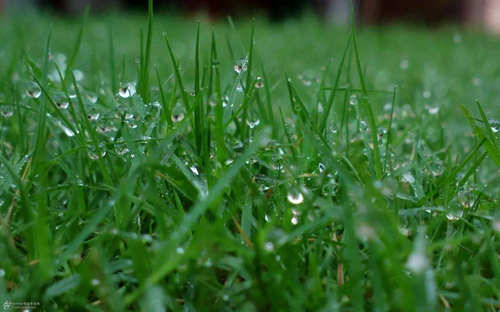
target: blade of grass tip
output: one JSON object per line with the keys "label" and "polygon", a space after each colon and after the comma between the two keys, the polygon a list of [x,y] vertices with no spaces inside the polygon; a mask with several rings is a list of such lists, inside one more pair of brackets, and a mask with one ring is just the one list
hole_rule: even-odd
{"label": "blade of grass tip", "polygon": [[[253,91],[255,82],[252,77],[252,70],[254,59],[254,55],[255,29],[255,23],[253,19],[252,22],[249,47],[248,62],[246,76],[246,80],[244,92],[245,100],[248,102],[251,96],[251,91]],[[244,105],[242,117],[243,122],[247,121],[248,111],[248,105]],[[249,134],[249,129],[246,127],[244,127],[244,137],[247,137]]]}
{"label": "blade of grass tip", "polygon": [[347,54],[350,48],[351,40],[351,36],[349,36],[349,38],[345,48],[344,49],[343,53],[336,76],[334,84],[328,99],[327,105],[324,112],[323,119],[321,123],[320,130],[322,133],[325,131],[328,118],[332,107],[334,102],[336,91],[339,85],[342,72]]}
{"label": "blade of grass tip", "polygon": [[105,165],[103,157],[102,158],[101,148],[98,143],[96,136],[96,130],[92,126],[88,120],[87,115],[81,95],[78,85],[74,76],[72,72],[69,72],[72,78],[73,84],[77,98],[77,102],[79,105],[80,111],[82,115],[83,124],[88,132],[91,140],[96,150],[98,156],[97,163],[105,180],[108,185],[113,185],[111,176],[109,172],[108,167]]}
{"label": "blade of grass tip", "polygon": [[[46,99],[45,97],[40,100],[40,110],[35,145],[34,149],[33,162],[35,165],[32,172],[36,172],[38,162],[37,160],[42,157],[41,153],[45,150],[46,146],[46,109]],[[50,46],[52,33],[50,29],[48,36],[45,49],[44,56],[44,61],[42,73],[41,72],[43,84],[46,84],[47,80],[48,64],[49,64]]]}
{"label": "blade of grass tip", "polygon": [[162,265],[154,270],[152,274],[147,278],[144,284],[125,298],[126,305],[131,305],[144,290],[162,280],[170,271],[174,269],[176,264],[180,261],[182,255],[171,250],[177,247],[183,240],[199,218],[213,203],[217,201],[224,191],[232,182],[237,175],[244,166],[246,161],[262,147],[268,144],[270,137],[270,128],[263,128],[256,136],[256,140],[252,142],[238,160],[234,162],[215,184],[212,189],[208,192],[207,196],[202,198],[190,209],[189,213],[185,215],[184,219],[178,229],[172,233],[167,247],[164,253],[168,255],[167,261],[163,261]]}
{"label": "blade of grass tip", "polygon": [[111,93],[114,94],[117,92],[118,88],[117,77],[115,69],[115,53],[113,36],[111,24],[108,27],[109,52],[109,60],[111,79]]}
{"label": "blade of grass tip", "polygon": [[389,123],[387,133],[387,137],[385,149],[384,170],[384,171],[386,175],[388,174],[387,169],[387,164],[390,163],[389,158],[390,158],[390,154],[389,150],[391,142],[392,128],[393,119],[395,103],[396,103],[397,91],[397,87],[394,87],[393,95],[391,105],[391,109]]}
{"label": "blade of grass tip", "polygon": [[215,119],[215,131],[217,151],[217,156],[219,161],[221,162],[225,161],[226,155],[225,145],[224,140],[224,133],[225,131],[223,118],[224,116],[224,111],[222,97],[221,85],[219,68],[219,64],[217,52],[216,40],[214,32],[212,32],[212,61],[211,59],[212,67],[215,72],[215,87],[214,85],[216,96]]}
{"label": "blade of grass tip", "polygon": [[355,30],[354,11],[354,5],[352,0],[350,1],[351,19],[351,33],[353,45],[355,59],[359,78],[362,90],[363,96],[361,100],[365,109],[368,119],[370,131],[373,147],[373,157],[375,173],[376,177],[380,180],[382,177],[382,165],[379,147],[378,142],[377,127],[375,118],[372,107],[368,99],[368,95],[361,65],[361,62],[357,43],[357,39]]}
{"label": "blade of grass tip", "polygon": [[171,61],[174,71],[177,83],[180,89],[181,94],[181,98],[185,107],[186,111],[191,111],[190,107],[189,102],[188,96],[183,84],[182,79],[178,65],[178,64],[174,55],[173,51],[169,42],[167,34],[164,31],[163,36],[165,40]]}
{"label": "blade of grass tip", "polygon": [[202,145],[204,133],[203,129],[202,120],[202,104],[200,92],[200,72],[199,51],[200,29],[200,23],[198,23],[197,26],[195,48],[195,63],[194,82],[195,94],[194,117],[194,131],[196,147],[199,156],[203,158],[202,151]]}
{"label": "blade of grass tip", "polygon": [[144,52],[141,51],[141,59],[140,72],[139,91],[142,98],[145,103],[149,103],[150,99],[149,88],[149,71],[151,56],[152,35],[153,31],[153,0],[149,0],[148,5],[148,25],[146,43]]}

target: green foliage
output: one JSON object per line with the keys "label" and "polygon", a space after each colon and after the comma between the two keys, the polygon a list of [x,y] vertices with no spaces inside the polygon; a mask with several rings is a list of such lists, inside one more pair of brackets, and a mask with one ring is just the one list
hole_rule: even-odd
{"label": "green foliage", "polygon": [[[151,0],[148,18],[119,15],[104,17],[85,16],[78,22],[30,13],[0,20],[0,78],[0,303],[35,301],[46,311],[164,311],[169,310],[264,311],[496,311],[500,306],[500,227],[499,196],[500,192],[499,105],[497,56],[493,54],[499,39],[453,27],[433,31],[404,27],[344,29],[325,24],[307,16],[278,26],[261,20],[215,23],[186,21],[171,15],[154,15]],[[137,32],[147,24],[146,39]]]}

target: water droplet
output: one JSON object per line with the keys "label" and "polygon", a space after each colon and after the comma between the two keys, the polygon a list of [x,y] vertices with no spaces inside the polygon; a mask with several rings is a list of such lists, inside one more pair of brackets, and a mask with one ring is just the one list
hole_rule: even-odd
{"label": "water droplet", "polygon": [[264,248],[266,251],[271,252],[274,250],[274,245],[273,243],[268,241],[268,242],[265,243]]}
{"label": "water droplet", "polygon": [[91,160],[95,160],[99,159],[99,156],[98,155],[94,153],[89,151],[88,153],[89,157]]}
{"label": "water droplet", "polygon": [[368,126],[366,122],[362,120],[361,119],[359,126],[360,130],[362,131],[366,131],[368,130]]}
{"label": "water droplet", "polygon": [[135,95],[136,92],[136,88],[135,83],[129,83],[119,89],[118,95],[123,98],[129,98]]}
{"label": "water droplet", "polygon": [[318,169],[321,174],[326,168],[326,166],[324,164],[320,162],[318,165]]}
{"label": "water droplet", "polygon": [[498,120],[490,119],[488,122],[490,126],[493,133],[498,133],[500,130],[500,121]]}
{"label": "water droplet", "polygon": [[247,69],[248,59],[246,58],[242,58],[233,66],[234,70],[237,74],[241,74],[241,73],[246,71]]}
{"label": "water droplet", "polygon": [[98,98],[97,96],[93,95],[88,95],[87,97],[89,101],[91,104],[95,104],[97,102]]}
{"label": "water droplet", "polygon": [[59,109],[64,109],[64,110],[68,108],[69,106],[69,102],[60,102],[56,103],[56,104]]}
{"label": "water droplet", "polygon": [[59,121],[58,120],[58,125],[68,137],[73,137],[75,134],[75,132],[72,132],[74,131],[68,128]]}
{"label": "water droplet", "polygon": [[0,278],[3,278],[4,277],[6,273],[4,269],[0,269]]}
{"label": "water droplet", "polygon": [[294,192],[292,193],[288,193],[287,195],[287,199],[291,204],[298,205],[302,203],[303,203],[304,199],[303,194],[299,192]]}
{"label": "water droplet", "polygon": [[297,216],[293,216],[291,219],[291,223],[294,225],[297,225],[299,222],[299,218]]}
{"label": "water droplet", "polygon": [[196,166],[191,166],[190,169],[192,172],[194,174],[198,176],[199,174],[199,172]]}
{"label": "water droplet", "polygon": [[100,284],[100,280],[98,279],[92,279],[91,282],[92,286],[98,286]]}
{"label": "water droplet", "polygon": [[260,120],[258,119],[254,121],[246,120],[246,124],[247,124],[249,128],[253,129],[254,128],[260,124]]}
{"label": "water droplet", "polygon": [[127,147],[123,147],[123,148],[116,149],[116,153],[120,156],[122,156],[130,152],[130,151]]}
{"label": "water droplet", "polygon": [[13,116],[14,112],[13,114],[13,111],[2,111],[1,113],[4,118],[7,119]]}
{"label": "water droplet", "polygon": [[439,107],[429,107],[428,110],[429,114],[434,115],[438,114],[439,110]]}
{"label": "water droplet", "polygon": [[178,247],[176,250],[177,253],[180,254],[184,254],[185,250],[181,247]]}
{"label": "water droplet", "polygon": [[408,69],[409,65],[409,61],[406,59],[402,59],[400,63],[400,67],[403,71],[404,70]]}
{"label": "water droplet", "polygon": [[425,271],[429,265],[429,262],[425,254],[420,252],[413,252],[409,257],[406,264],[406,267],[410,270],[416,273],[421,273]]}
{"label": "water droplet", "polygon": [[238,84],[237,88],[236,86],[236,91],[239,92],[243,92],[243,86],[240,84]]}
{"label": "water droplet", "polygon": [[33,87],[31,88],[26,90],[26,93],[28,97],[35,98],[40,98],[41,94],[41,90],[37,87]]}
{"label": "water droplet", "polygon": [[80,81],[84,79],[84,75],[82,71],[77,69],[75,69],[74,71],[73,69],[73,74],[75,78],[76,81]]}
{"label": "water droplet", "polygon": [[403,179],[403,180],[410,184],[411,184],[415,183],[415,179],[413,175],[409,172],[406,173],[402,175]]}
{"label": "water droplet", "polygon": [[431,91],[427,90],[424,90],[422,96],[423,94],[423,97],[427,99],[431,97],[432,93],[431,95]]}
{"label": "water droplet", "polygon": [[264,87],[264,83],[262,78],[261,76],[257,76],[255,84],[255,88],[259,89]]}
{"label": "water droplet", "polygon": [[135,129],[139,126],[135,123],[127,123],[128,127],[132,129]]}
{"label": "water droplet", "polygon": [[231,165],[234,161],[232,159],[228,159],[225,161],[225,165],[227,166]]}
{"label": "water droplet", "polygon": [[172,114],[171,119],[174,123],[177,123],[183,120],[185,116],[184,113],[180,113],[176,114]]}
{"label": "water droplet", "polygon": [[354,106],[358,104],[358,99],[357,95],[353,94],[350,96],[349,103],[350,105]]}
{"label": "water droplet", "polygon": [[451,212],[446,215],[447,219],[450,221],[455,221],[459,220],[462,216],[463,215],[463,211],[459,211],[455,212]]}
{"label": "water droplet", "polygon": [[88,115],[88,119],[92,121],[97,121],[100,117],[100,113],[93,113],[95,114],[90,114]]}

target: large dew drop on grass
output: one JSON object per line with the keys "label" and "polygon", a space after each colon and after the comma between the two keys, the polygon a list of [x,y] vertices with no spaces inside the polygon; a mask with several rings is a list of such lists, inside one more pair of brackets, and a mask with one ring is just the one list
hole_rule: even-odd
{"label": "large dew drop on grass", "polygon": [[184,113],[180,113],[176,114],[172,114],[171,119],[174,123],[177,123],[183,120],[185,116]]}
{"label": "large dew drop on grass", "polygon": [[253,129],[254,128],[260,124],[260,120],[258,119],[254,121],[246,120],[246,124],[247,124],[249,128]]}
{"label": "large dew drop on grass", "polygon": [[357,95],[353,94],[350,96],[349,103],[350,105],[354,106],[358,104],[358,100]]}
{"label": "large dew drop on grass", "polygon": [[35,98],[40,98],[41,94],[41,90],[40,89],[36,87],[32,87],[32,88],[26,90],[26,94],[28,97]]}
{"label": "large dew drop on grass", "polygon": [[129,98],[135,95],[136,91],[136,88],[135,83],[127,83],[127,84],[120,88],[118,94],[120,97],[125,98]]}
{"label": "large dew drop on grass", "polygon": [[304,202],[304,197],[302,193],[298,192],[292,192],[287,194],[287,199],[291,204],[298,205]]}
{"label": "large dew drop on grass", "polygon": [[489,124],[493,133],[498,133],[500,130],[500,122],[499,120],[495,120],[491,119],[493,120],[489,120]]}
{"label": "large dew drop on grass", "polygon": [[68,137],[73,137],[75,134],[75,132],[65,126],[64,126],[59,120],[58,125]]}
{"label": "large dew drop on grass", "polygon": [[410,184],[411,184],[415,183],[415,179],[413,175],[409,172],[406,173],[402,175],[404,176],[402,176],[404,181]]}

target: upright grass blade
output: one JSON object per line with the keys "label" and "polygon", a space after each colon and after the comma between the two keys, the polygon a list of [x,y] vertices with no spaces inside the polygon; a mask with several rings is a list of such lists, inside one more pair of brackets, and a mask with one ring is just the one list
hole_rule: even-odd
{"label": "upright grass blade", "polygon": [[187,112],[190,112],[191,110],[187,93],[184,87],[184,85],[182,81],[182,75],[181,77],[179,66],[176,60],[172,49],[167,36],[166,33],[162,33],[165,40],[170,57],[171,61],[174,71],[177,83],[180,89],[181,94],[181,98]]}
{"label": "upright grass blade", "polygon": [[67,83],[71,81],[70,76],[70,72],[74,67],[76,59],[80,51],[81,46],[83,39],[83,37],[87,22],[89,14],[90,8],[89,6],[86,6],[82,19],[80,29],[75,42],[72,53],[68,61],[65,74],[65,83]]}
{"label": "upright grass blade", "polygon": [[214,87],[216,95],[215,120],[215,137],[216,145],[217,157],[220,162],[224,161],[226,157],[226,149],[224,139],[225,128],[224,127],[224,111],[222,97],[221,83],[217,50],[216,40],[214,32],[212,32],[211,53],[211,67],[214,72]]}
{"label": "upright grass blade", "polygon": [[150,70],[151,54],[152,34],[153,30],[153,0],[149,0],[148,5],[148,27],[144,53],[141,48],[140,73],[138,87],[138,91],[142,98],[145,103],[149,103],[150,101],[149,72]]}
{"label": "upright grass blade", "polygon": [[320,129],[322,133],[325,131],[328,119],[335,99],[336,91],[339,85],[341,76],[343,69],[346,56],[350,48],[350,47],[352,36],[349,36],[349,38],[346,46],[344,49],[343,53],[336,76],[334,84],[329,96],[328,101],[326,105],[325,110],[323,114],[323,118],[321,122]]}
{"label": "upright grass blade", "polygon": [[384,171],[386,175],[388,174],[387,167],[388,163],[390,163],[390,153],[389,149],[391,144],[392,132],[392,128],[394,113],[394,109],[396,101],[397,91],[397,86],[396,88],[395,86],[391,104],[391,108],[389,122],[387,133],[387,137],[385,149],[384,170]]}
{"label": "upright grass blade", "polygon": [[373,157],[375,176],[380,180],[383,174],[382,165],[379,146],[378,141],[376,120],[374,114],[370,101],[368,99],[368,94],[361,65],[360,55],[359,53],[356,34],[355,28],[354,13],[354,8],[353,4],[351,0],[351,31],[352,41],[355,59],[357,70],[358,75],[361,86],[363,96],[361,99],[365,112],[367,116],[373,148]]}
{"label": "upright grass blade", "polygon": [[198,155],[203,159],[203,145],[205,133],[202,119],[204,114],[203,110],[202,97],[200,87],[200,69],[199,52],[200,30],[200,25],[198,22],[197,28],[195,46],[195,55],[194,84],[195,92],[194,115],[194,128],[195,144],[197,151]]}
{"label": "upright grass blade", "polygon": [[116,71],[115,62],[115,52],[113,36],[112,29],[110,25],[108,28],[109,51],[109,64],[110,68],[111,84],[111,93],[114,94],[118,89],[117,75]]}

